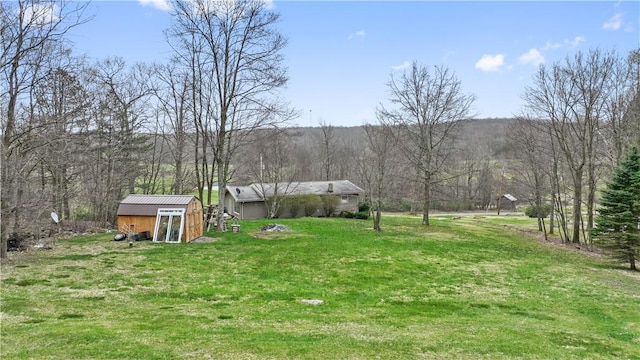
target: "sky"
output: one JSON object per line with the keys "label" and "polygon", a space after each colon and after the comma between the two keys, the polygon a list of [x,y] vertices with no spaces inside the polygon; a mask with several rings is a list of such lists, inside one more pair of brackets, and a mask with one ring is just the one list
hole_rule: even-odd
{"label": "sky", "polygon": [[[539,66],[563,61],[579,52],[597,48],[625,55],[640,47],[640,1],[445,1],[275,1],[270,5],[281,17],[276,28],[289,39],[283,52],[290,79],[283,94],[301,115],[293,122],[299,126],[317,126],[322,123],[338,126],[357,126],[366,123],[376,123],[375,109],[389,99],[387,83],[393,75],[399,76],[414,62],[424,67],[444,66],[454,73],[461,83],[464,93],[476,95],[473,111],[476,118],[495,118],[512,117],[522,113],[524,104],[521,97]],[[69,35],[77,55],[84,54],[97,60],[112,56],[123,57],[130,65],[139,62],[166,62],[172,53],[164,38],[163,30],[171,25],[171,6],[164,0],[94,1],[87,10],[92,20],[74,29]]]}

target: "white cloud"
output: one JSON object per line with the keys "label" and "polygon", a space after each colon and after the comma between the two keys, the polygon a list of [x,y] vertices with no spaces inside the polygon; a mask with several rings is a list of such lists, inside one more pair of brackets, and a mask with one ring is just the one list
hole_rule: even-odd
{"label": "white cloud", "polygon": [[579,45],[580,43],[585,42],[586,42],[586,39],[582,36],[578,36],[571,40],[565,40],[565,42],[573,47],[575,47]]}
{"label": "white cloud", "polygon": [[274,9],[275,9],[275,5],[273,1],[274,0],[263,0],[264,3],[266,8],[271,10]]}
{"label": "white cloud", "polygon": [[351,40],[355,38],[364,38],[366,34],[365,30],[360,30],[353,33],[352,33],[348,36],[348,40]]}
{"label": "white cloud", "polygon": [[144,6],[149,5],[156,8],[157,9],[163,11],[167,11],[171,10],[171,5],[166,1],[168,0],[138,0],[139,4],[143,5]]}
{"label": "white cloud", "polygon": [[562,47],[562,44],[560,43],[552,43],[549,41],[548,40],[543,48],[542,46],[542,50],[545,51],[557,49]]}
{"label": "white cloud", "polygon": [[48,5],[38,4],[34,4],[26,7],[24,11],[24,22],[39,26],[44,26],[44,25],[56,22],[60,20],[59,15],[59,8],[56,4]]}
{"label": "white cloud", "polygon": [[623,23],[622,18],[622,13],[619,12],[615,14],[602,25],[602,28],[606,30],[619,30],[622,26]]}
{"label": "white cloud", "polygon": [[411,65],[412,64],[408,61],[404,61],[404,62],[398,65],[394,65],[390,68],[394,71],[401,71],[406,69],[410,67]]}
{"label": "white cloud", "polygon": [[540,66],[538,65],[544,64],[545,60],[544,55],[541,54],[537,49],[533,48],[526,52],[528,53],[523,54],[518,58],[519,62],[519,63],[527,65],[528,64],[535,66]]}
{"label": "white cloud", "polygon": [[475,63],[475,68],[487,72],[494,72],[499,70],[505,65],[504,60],[504,54],[498,54],[496,55],[484,55]]}

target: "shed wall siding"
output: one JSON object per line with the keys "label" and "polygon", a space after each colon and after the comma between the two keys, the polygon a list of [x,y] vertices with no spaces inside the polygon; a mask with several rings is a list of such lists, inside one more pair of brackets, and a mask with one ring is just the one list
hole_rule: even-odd
{"label": "shed wall siding", "polygon": [[188,204],[187,211],[185,221],[185,227],[182,241],[189,242],[203,235],[204,228],[203,223],[203,210],[200,202],[195,199]]}
{"label": "shed wall siding", "polygon": [[149,231],[152,237],[155,237],[154,230],[156,220],[156,216],[144,216],[126,215],[122,215],[118,217],[118,232],[128,233],[131,225],[135,226],[133,230],[136,233],[144,232],[145,231]]}

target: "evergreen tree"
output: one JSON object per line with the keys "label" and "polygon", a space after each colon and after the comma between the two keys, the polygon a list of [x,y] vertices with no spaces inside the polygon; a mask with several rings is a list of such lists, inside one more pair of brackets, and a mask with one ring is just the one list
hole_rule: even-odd
{"label": "evergreen tree", "polygon": [[632,146],[628,151],[626,156],[616,170],[611,181],[603,192],[598,215],[595,220],[596,226],[592,233],[595,242],[615,257],[629,262],[631,270],[637,270],[636,261],[640,255],[640,153],[637,147]]}

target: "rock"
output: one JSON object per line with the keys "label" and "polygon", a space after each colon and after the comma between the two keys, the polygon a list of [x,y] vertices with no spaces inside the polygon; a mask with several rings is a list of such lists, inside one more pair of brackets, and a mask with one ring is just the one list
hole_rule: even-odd
{"label": "rock", "polygon": [[322,305],[324,302],[322,300],[316,299],[305,299],[301,302],[310,305],[315,305],[313,306]]}
{"label": "rock", "polygon": [[261,231],[275,232],[289,232],[290,230],[287,226],[278,224],[270,224],[263,226],[261,229]]}

